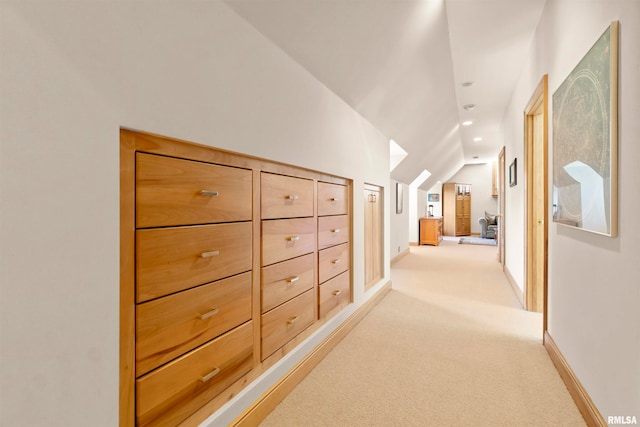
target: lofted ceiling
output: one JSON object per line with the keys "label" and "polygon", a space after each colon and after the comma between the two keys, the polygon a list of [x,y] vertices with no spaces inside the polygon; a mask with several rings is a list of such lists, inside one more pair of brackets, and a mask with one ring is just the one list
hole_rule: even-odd
{"label": "lofted ceiling", "polygon": [[[520,73],[546,0],[225,0],[226,4],[357,111],[387,137],[397,142],[409,155],[390,173],[393,179],[410,184],[426,169],[432,174],[420,187],[427,190],[439,181],[446,181],[465,164],[493,161],[503,145],[500,134],[501,121]],[[473,120],[472,126],[461,126],[465,120]],[[463,109],[467,104],[475,104],[474,110]]]}

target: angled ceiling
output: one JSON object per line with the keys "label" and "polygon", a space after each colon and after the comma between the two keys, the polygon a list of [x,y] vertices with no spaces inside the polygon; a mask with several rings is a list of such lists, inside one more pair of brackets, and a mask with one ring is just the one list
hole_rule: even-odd
{"label": "angled ceiling", "polygon": [[[493,161],[503,144],[500,137],[500,124],[546,0],[225,0],[226,4],[334,92],[390,139],[395,140],[409,155],[390,173],[393,179],[410,184],[425,168],[432,174],[420,187],[427,190],[439,180],[445,181],[466,164]],[[462,107],[466,104],[475,104],[477,108],[467,111]],[[474,120],[473,126],[461,126],[463,120]],[[472,140],[477,136],[484,138],[480,143]],[[474,83],[469,88],[461,85],[470,81]]]}

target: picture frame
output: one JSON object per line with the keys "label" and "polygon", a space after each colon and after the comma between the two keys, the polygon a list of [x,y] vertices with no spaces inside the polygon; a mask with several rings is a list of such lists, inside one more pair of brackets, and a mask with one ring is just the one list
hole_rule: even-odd
{"label": "picture frame", "polygon": [[509,183],[510,187],[513,187],[517,185],[517,158],[514,158],[514,159],[510,166],[509,167]]}
{"label": "picture frame", "polygon": [[553,95],[553,162],[552,219],[557,224],[611,237],[617,237],[617,200],[618,184],[617,180],[618,152],[618,58],[619,22],[614,20],[560,85]]}
{"label": "picture frame", "polygon": [[400,182],[396,182],[396,214],[402,214],[403,210],[403,186]]}
{"label": "picture frame", "polygon": [[428,202],[440,202],[440,194],[436,193],[429,193],[427,196]]}

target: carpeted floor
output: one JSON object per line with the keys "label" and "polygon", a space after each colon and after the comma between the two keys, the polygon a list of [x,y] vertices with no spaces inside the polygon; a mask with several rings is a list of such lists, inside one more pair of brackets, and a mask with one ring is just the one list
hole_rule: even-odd
{"label": "carpeted floor", "polygon": [[264,421],[261,426],[516,426],[585,426],[584,422],[542,345],[541,315],[522,310],[496,260],[496,248],[443,241],[439,247],[425,246],[411,248],[411,253],[398,262],[392,270],[393,289]]}

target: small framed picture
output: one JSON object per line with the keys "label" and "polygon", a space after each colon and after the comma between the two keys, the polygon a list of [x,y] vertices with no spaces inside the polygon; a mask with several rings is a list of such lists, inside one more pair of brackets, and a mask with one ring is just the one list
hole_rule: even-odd
{"label": "small framed picture", "polygon": [[509,183],[510,187],[513,187],[517,185],[517,158],[514,158],[514,160],[509,167]]}
{"label": "small framed picture", "polygon": [[436,193],[429,193],[428,196],[428,202],[439,202],[440,200],[440,194]]}
{"label": "small framed picture", "polygon": [[402,214],[403,210],[403,187],[401,183],[397,181],[396,186],[396,214]]}

